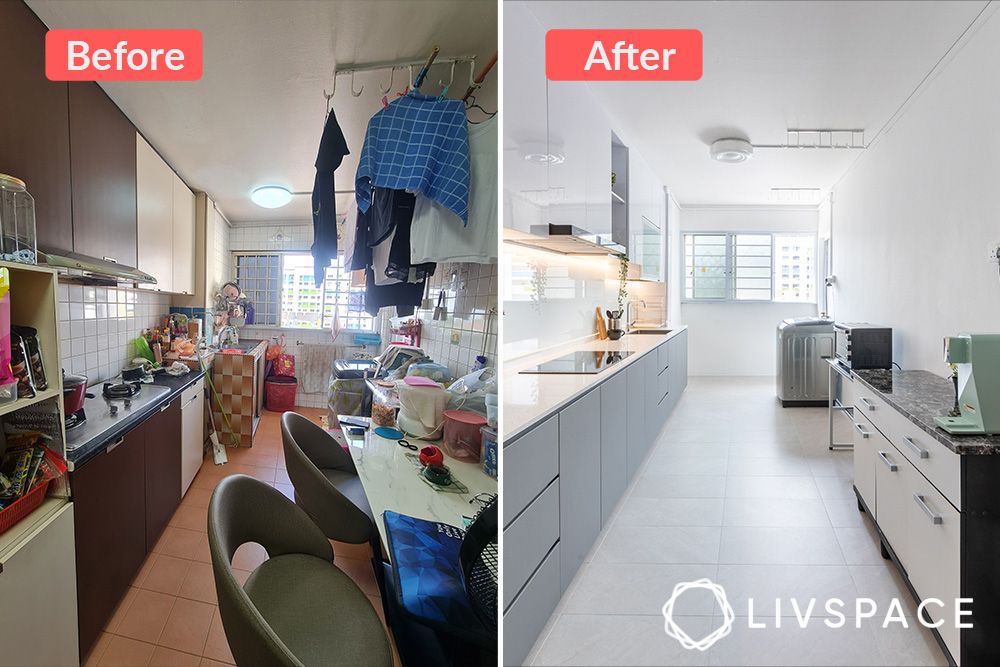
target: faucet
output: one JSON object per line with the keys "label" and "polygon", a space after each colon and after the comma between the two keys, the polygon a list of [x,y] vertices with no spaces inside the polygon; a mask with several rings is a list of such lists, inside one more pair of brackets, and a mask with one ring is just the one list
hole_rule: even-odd
{"label": "faucet", "polygon": [[239,341],[239,337],[236,329],[233,325],[228,325],[221,328],[217,335],[218,346],[220,349],[225,347],[238,345]]}
{"label": "faucet", "polygon": [[[634,322],[631,316],[632,308],[636,302],[635,300],[631,300],[627,302],[626,301],[625,314],[626,329],[630,329]],[[638,301],[644,309],[646,306],[646,302],[640,298]]]}

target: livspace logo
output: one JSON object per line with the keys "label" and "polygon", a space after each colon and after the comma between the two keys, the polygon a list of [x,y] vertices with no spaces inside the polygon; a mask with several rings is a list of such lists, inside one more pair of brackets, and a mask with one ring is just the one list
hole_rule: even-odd
{"label": "livspace logo", "polygon": [[[956,598],[952,606],[937,598],[926,598],[918,604],[915,620],[905,616],[903,605],[897,597],[891,599],[886,610],[880,613],[878,603],[870,598],[857,598],[851,610],[843,599],[829,598],[821,606],[816,597],[803,601],[794,598],[787,600],[774,598],[773,616],[759,616],[755,598],[747,598],[747,629],[781,628],[784,621],[805,630],[812,622],[821,622],[831,629],[844,628],[849,622],[859,630],[865,622],[873,622],[884,630],[895,624],[907,629],[913,621],[931,630],[948,625],[960,629],[969,629],[973,627],[971,620],[962,620],[972,615],[972,598]],[[661,611],[664,617],[664,632],[689,650],[705,651],[730,633],[735,621],[735,613],[722,586],[706,578],[694,581],[677,583]],[[721,624],[707,635],[697,639],[691,637],[674,617],[674,608],[681,594],[693,589],[704,589],[713,594],[722,616]],[[820,607],[826,616],[820,620],[816,607]],[[848,619],[848,610],[853,612],[853,619]],[[789,610],[794,614],[790,619],[786,614]]]}
{"label": "livspace logo", "polygon": [[49,30],[46,35],[46,77],[53,81],[187,81],[200,79],[202,74],[202,31],[189,29],[167,30],[144,30]]}
{"label": "livspace logo", "polygon": [[698,30],[690,29],[579,30],[554,29],[546,32],[546,74],[549,80],[574,81],[693,81],[702,77],[702,33]]}

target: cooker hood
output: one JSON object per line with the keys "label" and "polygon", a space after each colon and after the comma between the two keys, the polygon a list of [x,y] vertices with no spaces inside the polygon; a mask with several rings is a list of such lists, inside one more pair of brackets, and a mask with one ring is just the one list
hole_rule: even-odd
{"label": "cooker hood", "polygon": [[105,259],[100,259],[77,253],[64,251],[56,249],[39,248],[38,255],[38,262],[52,268],[72,270],[80,273],[74,273],[66,276],[86,283],[112,285],[121,282],[134,282],[150,284],[157,284],[156,278],[135,268],[130,267]]}
{"label": "cooker hood", "polygon": [[569,224],[550,224],[543,225],[531,225],[529,234],[518,233],[510,234],[506,228],[504,238],[506,242],[536,248],[567,255],[625,255],[627,251],[625,247],[612,241],[611,236],[596,235]]}

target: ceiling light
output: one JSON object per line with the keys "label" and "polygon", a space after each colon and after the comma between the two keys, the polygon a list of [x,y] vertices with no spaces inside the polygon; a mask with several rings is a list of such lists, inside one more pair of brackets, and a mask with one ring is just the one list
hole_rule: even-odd
{"label": "ceiling light", "polygon": [[753,153],[753,147],[750,142],[743,139],[731,138],[717,140],[710,145],[710,156],[717,161],[727,163],[740,163],[749,160]]}
{"label": "ceiling light", "polygon": [[279,208],[284,206],[291,202],[292,198],[292,193],[287,188],[280,186],[263,186],[254,190],[250,196],[252,202],[261,207],[271,209]]}

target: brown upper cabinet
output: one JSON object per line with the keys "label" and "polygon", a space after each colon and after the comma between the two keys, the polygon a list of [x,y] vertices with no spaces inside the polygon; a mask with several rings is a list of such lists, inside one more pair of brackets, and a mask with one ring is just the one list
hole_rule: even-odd
{"label": "brown upper cabinet", "polygon": [[51,82],[45,77],[44,60],[44,43],[46,27],[23,2],[0,2],[0,62],[7,63],[3,76],[3,91],[0,95],[0,172],[14,176],[24,181],[35,200],[37,239],[39,245],[66,250],[73,250],[73,234],[71,200],[70,149],[67,86],[66,82]]}
{"label": "brown upper cabinet", "polygon": [[69,107],[74,251],[87,255],[106,258],[133,267],[137,261],[136,178],[136,132],[132,124],[95,82],[72,82],[69,88]]}

